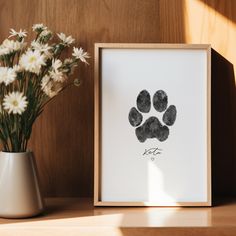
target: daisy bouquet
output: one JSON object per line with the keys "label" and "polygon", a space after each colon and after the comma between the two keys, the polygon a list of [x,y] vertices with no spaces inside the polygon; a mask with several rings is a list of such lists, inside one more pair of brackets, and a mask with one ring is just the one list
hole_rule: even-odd
{"label": "daisy bouquet", "polygon": [[32,28],[35,33],[35,39],[31,42],[27,44],[25,41],[28,33],[24,30],[17,31],[11,29],[9,38],[5,39],[0,46],[0,139],[3,151],[8,152],[26,152],[28,141],[30,137],[33,125],[36,119],[42,112],[47,103],[69,86],[73,84],[77,86],[81,83],[79,80],[70,81],[69,76],[73,73],[74,69],[80,62],[87,63],[86,59],[90,56],[81,48],[73,47],[72,57],[62,59],[62,52],[71,47],[75,40],[70,36],[60,33],[53,40],[53,33],[47,27],[42,24],[35,24]]}

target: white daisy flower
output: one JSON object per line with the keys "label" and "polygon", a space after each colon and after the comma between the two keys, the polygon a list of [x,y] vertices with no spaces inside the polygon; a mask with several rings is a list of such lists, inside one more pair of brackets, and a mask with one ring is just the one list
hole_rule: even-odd
{"label": "white daisy flower", "polygon": [[45,62],[45,58],[44,54],[40,54],[42,53],[38,50],[33,50],[35,51],[29,50],[24,54],[22,55],[19,61],[19,65],[25,70],[36,74],[39,74],[42,66],[46,65]]}
{"label": "white daisy flower", "polygon": [[45,87],[46,87],[50,80],[50,76],[48,75],[46,75],[42,78],[41,83],[41,88],[43,91]]}
{"label": "white daisy flower", "polygon": [[38,51],[43,52],[48,51],[52,49],[52,47],[47,44],[43,44],[38,42],[34,40],[34,41],[31,42],[32,49],[33,48],[36,50],[40,50]]}
{"label": "white daisy flower", "polygon": [[41,52],[44,53],[44,54],[46,58],[50,58],[52,57],[52,53],[49,51],[53,48],[47,44],[43,44],[38,42],[34,40],[34,41],[31,42],[31,46],[32,48]]}
{"label": "white daisy flower", "polygon": [[0,83],[5,83],[5,85],[7,85],[13,82],[16,78],[16,74],[13,68],[4,67],[0,67]]}
{"label": "white daisy flower", "polygon": [[87,63],[86,58],[90,58],[89,54],[87,52],[83,52],[85,51],[80,47],[80,48],[73,47],[73,51],[72,56],[73,56],[77,59],[79,59],[83,62],[87,64],[88,64],[88,61]]}
{"label": "white daisy flower", "polygon": [[59,82],[63,83],[64,82],[66,78],[61,71],[53,71],[55,70],[49,72],[50,76],[55,82]]}
{"label": "white daisy flower", "polygon": [[18,42],[19,41],[9,40],[7,39],[3,41],[2,46],[9,49],[10,52],[17,51],[22,49],[22,43]]}
{"label": "white daisy flower", "polygon": [[15,64],[13,67],[13,70],[16,72],[14,73],[19,73],[23,71],[23,69],[19,64]]}
{"label": "white daisy flower", "polygon": [[62,89],[62,84],[60,83],[55,82],[51,81],[49,81],[43,89],[44,93],[49,97],[51,98],[57,95]]}
{"label": "white daisy flower", "polygon": [[34,32],[35,31],[38,32],[38,31],[42,32],[41,31],[47,30],[47,27],[45,26],[41,23],[39,24],[34,24],[32,28]]}
{"label": "white daisy flower", "polygon": [[53,35],[51,34],[53,33],[49,30],[43,30],[40,35],[40,37],[45,37]]}
{"label": "white daisy flower", "polygon": [[18,51],[22,50],[26,45],[26,43],[12,40],[6,39],[5,39],[0,47],[0,55],[4,55]]}
{"label": "white daisy flower", "polygon": [[53,59],[52,61],[52,65],[51,66],[53,70],[58,70],[62,65],[62,64],[61,60],[57,59]]}
{"label": "white daisy flower", "polygon": [[9,114],[14,113],[12,114],[17,114],[21,115],[25,110],[27,107],[28,102],[26,96],[23,95],[23,93],[17,92],[12,92],[5,96],[3,100],[3,109],[7,111],[8,113]]}
{"label": "white daisy flower", "polygon": [[56,82],[63,82],[65,81],[65,77],[62,72],[62,71],[59,70],[62,65],[62,62],[58,59],[55,60],[54,58],[52,61],[52,69],[49,73],[51,78]]}
{"label": "white daisy flower", "polygon": [[49,30],[43,30],[39,35],[38,39],[37,40],[42,43],[46,43],[48,41],[53,37],[53,33]]}
{"label": "white daisy flower", "polygon": [[8,38],[12,37],[17,36],[20,38],[23,38],[27,36],[27,31],[20,29],[20,31],[18,32],[13,29],[11,29],[9,33],[10,33],[10,36]]}
{"label": "white daisy flower", "polygon": [[5,47],[0,46],[0,56],[3,56],[9,54],[10,52],[8,48],[3,48]]}
{"label": "white daisy flower", "polygon": [[75,40],[75,39],[71,37],[73,36],[68,36],[68,37],[63,33],[59,33],[61,34],[57,34],[60,39],[64,45],[65,44],[67,46],[73,43]]}

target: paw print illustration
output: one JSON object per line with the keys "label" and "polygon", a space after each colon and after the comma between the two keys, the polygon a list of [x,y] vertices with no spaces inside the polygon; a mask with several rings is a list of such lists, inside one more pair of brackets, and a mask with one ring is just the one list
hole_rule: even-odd
{"label": "paw print illustration", "polygon": [[[168,103],[168,97],[166,93],[162,90],[158,90],[154,95],[151,102],[151,96],[147,90],[142,90],[139,94],[136,101],[137,108],[133,107],[131,108],[128,116],[129,122],[133,127],[136,127],[135,131],[138,141],[144,143],[147,139],[156,138],[161,142],[165,141],[168,137],[170,132],[168,126],[172,126],[175,122],[177,114],[176,106],[170,105],[167,109]],[[149,113],[152,105],[156,111],[161,113],[164,112],[162,116],[162,120],[164,124],[161,123],[157,117],[153,116],[149,117],[142,125],[143,117],[142,113]]]}

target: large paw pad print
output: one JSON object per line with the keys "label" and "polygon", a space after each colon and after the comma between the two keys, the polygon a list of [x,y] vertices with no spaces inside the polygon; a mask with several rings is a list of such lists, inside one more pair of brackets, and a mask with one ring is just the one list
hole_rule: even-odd
{"label": "large paw pad print", "polygon": [[168,97],[166,93],[162,90],[158,90],[154,95],[152,101],[153,106],[157,112],[164,113],[162,116],[162,120],[164,125],[160,122],[158,118],[153,116],[149,117],[142,125],[143,117],[142,113],[149,113],[151,109],[151,96],[147,90],[142,90],[139,94],[137,98],[137,108],[133,107],[130,109],[129,116],[129,121],[132,126],[136,127],[135,131],[137,138],[140,142],[145,142],[147,139],[156,138],[161,142],[165,141],[169,135],[169,127],[167,126],[172,126],[175,122],[177,114],[176,106],[172,105],[168,106]]}

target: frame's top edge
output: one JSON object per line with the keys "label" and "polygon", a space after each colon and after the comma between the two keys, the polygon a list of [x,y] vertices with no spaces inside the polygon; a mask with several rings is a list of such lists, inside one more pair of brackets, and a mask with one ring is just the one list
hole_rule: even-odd
{"label": "frame's top edge", "polygon": [[139,49],[148,49],[148,48],[152,49],[157,48],[162,49],[160,48],[166,49],[164,48],[177,49],[209,49],[211,48],[211,44],[193,44],[175,43],[95,43],[95,48],[99,49],[100,48],[111,48],[118,49],[122,48]]}

